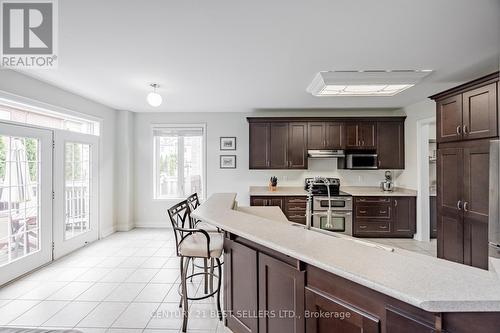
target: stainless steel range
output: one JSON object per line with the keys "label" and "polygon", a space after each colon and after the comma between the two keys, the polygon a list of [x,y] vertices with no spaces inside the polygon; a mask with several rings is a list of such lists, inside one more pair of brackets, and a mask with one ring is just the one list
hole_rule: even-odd
{"label": "stainless steel range", "polygon": [[352,235],[352,196],[344,192],[340,191],[340,180],[337,178],[305,178],[306,188],[310,182],[312,185],[312,204],[310,205],[311,213],[310,215],[312,219],[311,223],[312,227],[334,232]]}

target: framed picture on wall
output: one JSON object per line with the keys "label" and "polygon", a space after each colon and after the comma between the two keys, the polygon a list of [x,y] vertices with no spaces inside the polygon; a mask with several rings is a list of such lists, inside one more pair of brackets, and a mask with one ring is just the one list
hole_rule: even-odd
{"label": "framed picture on wall", "polygon": [[220,155],[220,169],[236,169],[236,155]]}
{"label": "framed picture on wall", "polygon": [[236,137],[220,137],[220,150],[236,150]]}

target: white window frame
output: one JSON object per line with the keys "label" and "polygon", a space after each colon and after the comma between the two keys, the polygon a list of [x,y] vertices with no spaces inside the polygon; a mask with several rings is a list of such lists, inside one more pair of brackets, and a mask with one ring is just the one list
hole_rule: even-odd
{"label": "white window frame", "polygon": [[[169,123],[167,124],[161,123],[159,124],[151,124],[150,129],[152,151],[153,153],[152,159],[153,175],[153,182],[152,197],[154,201],[169,201],[181,199],[186,199],[184,198],[164,198],[158,197],[157,192],[158,163],[157,158],[158,153],[155,143],[155,137],[153,133],[155,128],[186,128],[199,127],[203,129],[202,142],[202,189],[202,193],[198,193],[201,199],[206,198],[207,190],[207,160],[206,156],[207,146],[207,128],[206,123]],[[178,162],[183,161],[183,151],[179,151],[179,156],[182,158],[178,158]],[[178,170],[183,170],[183,167],[178,165]]]}
{"label": "white window frame", "polygon": [[[85,121],[94,123],[94,133],[90,133],[74,132],[84,134],[93,135],[98,137],[102,135],[103,119],[54,105],[42,102],[32,99],[0,90],[0,105],[24,111],[63,118],[64,121]],[[17,124],[21,124],[25,126],[36,128],[67,131],[73,132],[69,130],[43,126],[35,124],[6,120],[2,120],[2,122]]]}

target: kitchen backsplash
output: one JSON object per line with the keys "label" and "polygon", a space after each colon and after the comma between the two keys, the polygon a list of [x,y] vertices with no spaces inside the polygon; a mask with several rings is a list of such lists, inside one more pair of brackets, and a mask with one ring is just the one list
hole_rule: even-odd
{"label": "kitchen backsplash", "polygon": [[[322,176],[339,178],[341,181],[341,186],[379,186],[381,182],[385,179],[384,175],[386,170],[351,170],[337,169],[336,161],[332,159],[326,159],[322,160],[316,159],[309,159],[309,170],[250,170],[251,185],[258,186],[262,186],[267,185],[268,180],[272,176],[278,177],[278,186],[302,186],[306,177]],[[394,182],[397,187],[397,179],[402,172],[401,170],[392,170]]]}

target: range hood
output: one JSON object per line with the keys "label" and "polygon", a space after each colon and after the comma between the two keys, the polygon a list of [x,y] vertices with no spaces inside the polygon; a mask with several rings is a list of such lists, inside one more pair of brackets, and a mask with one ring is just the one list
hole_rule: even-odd
{"label": "range hood", "polygon": [[308,158],[341,158],[345,157],[345,155],[344,150],[308,150]]}

